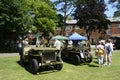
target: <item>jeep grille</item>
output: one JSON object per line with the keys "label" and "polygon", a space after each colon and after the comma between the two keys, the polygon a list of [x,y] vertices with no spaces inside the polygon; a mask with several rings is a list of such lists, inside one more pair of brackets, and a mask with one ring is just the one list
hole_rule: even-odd
{"label": "jeep grille", "polygon": [[43,62],[44,61],[53,61],[57,58],[55,58],[55,53],[57,52],[51,51],[46,51],[42,53]]}

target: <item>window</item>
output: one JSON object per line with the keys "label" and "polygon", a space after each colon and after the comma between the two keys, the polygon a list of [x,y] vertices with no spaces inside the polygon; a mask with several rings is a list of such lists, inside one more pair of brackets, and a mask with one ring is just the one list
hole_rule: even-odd
{"label": "window", "polygon": [[75,29],[80,29],[79,26],[78,27],[76,24]]}
{"label": "window", "polygon": [[67,31],[68,30],[72,30],[72,26],[71,25],[67,25],[69,26],[66,26]]}
{"label": "window", "polygon": [[108,24],[108,28],[111,28],[111,25]]}
{"label": "window", "polygon": [[110,35],[111,34],[109,30],[107,30],[106,33],[106,35]]}
{"label": "window", "polygon": [[117,26],[117,28],[120,28],[120,23],[118,23]]}

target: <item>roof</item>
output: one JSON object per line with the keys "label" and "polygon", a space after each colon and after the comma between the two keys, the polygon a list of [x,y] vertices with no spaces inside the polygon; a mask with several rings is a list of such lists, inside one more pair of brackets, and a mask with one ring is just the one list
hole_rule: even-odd
{"label": "roof", "polygon": [[66,23],[69,24],[76,24],[77,22],[77,20],[66,20]]}
{"label": "roof", "polygon": [[111,37],[120,37],[120,34],[111,34]]}
{"label": "roof", "polygon": [[120,22],[120,17],[115,17],[111,18],[106,18],[112,22]]}
{"label": "roof", "polygon": [[[112,22],[120,22],[120,17],[114,17],[110,18],[106,18]],[[66,20],[66,23],[69,24],[76,24],[77,22],[77,20]]]}

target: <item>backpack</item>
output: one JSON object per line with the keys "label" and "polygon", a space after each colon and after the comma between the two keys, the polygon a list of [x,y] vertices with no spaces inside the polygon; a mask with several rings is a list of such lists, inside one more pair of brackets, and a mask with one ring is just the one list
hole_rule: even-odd
{"label": "backpack", "polygon": [[111,48],[109,44],[106,48],[107,53],[110,53],[111,52]]}

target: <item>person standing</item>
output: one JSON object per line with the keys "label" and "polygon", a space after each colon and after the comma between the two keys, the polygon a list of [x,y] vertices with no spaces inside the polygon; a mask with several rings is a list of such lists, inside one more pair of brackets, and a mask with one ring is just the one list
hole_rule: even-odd
{"label": "person standing", "polygon": [[99,41],[97,46],[96,47],[96,54],[98,61],[99,67],[102,67],[103,65],[104,53],[104,47],[100,41]]}
{"label": "person standing", "polygon": [[114,49],[113,48],[113,44],[111,40],[112,39],[109,39],[110,43],[111,50],[110,53],[110,60],[112,63],[112,54]]}
{"label": "person standing", "polygon": [[17,44],[17,49],[20,56],[22,53],[22,37],[20,35],[19,38],[17,42],[18,46]]}
{"label": "person standing", "polygon": [[61,54],[62,42],[61,42],[57,39],[55,39],[54,46],[54,47],[58,49],[60,54],[59,56],[61,56]]}
{"label": "person standing", "polygon": [[111,64],[111,60],[113,49],[113,45],[110,40],[109,38],[107,41],[106,39],[105,50],[105,64],[103,65],[110,65]]}
{"label": "person standing", "polygon": [[62,45],[62,44],[59,40],[55,39],[54,46],[56,48],[59,50],[61,49]]}
{"label": "person standing", "polygon": [[27,35],[22,42],[23,42],[23,47],[29,46],[29,40]]}

